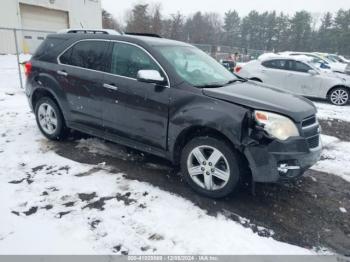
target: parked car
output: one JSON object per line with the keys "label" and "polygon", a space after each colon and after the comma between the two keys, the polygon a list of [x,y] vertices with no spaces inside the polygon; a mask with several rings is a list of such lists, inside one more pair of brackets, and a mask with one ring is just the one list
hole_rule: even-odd
{"label": "parked car", "polygon": [[202,51],[188,44],[171,40],[163,39],[157,36],[96,34],[90,33],[66,33],[49,35],[31,59],[26,65],[26,93],[31,107],[35,114],[38,127],[44,136],[52,140],[60,140],[64,138],[68,129],[73,129],[165,158],[176,165],[180,165],[185,179],[192,188],[203,195],[215,198],[226,196],[236,189],[246,175],[251,175],[254,182],[274,182],[298,178],[307,169],[319,160],[321,151],[320,129],[316,116],[316,109],[311,101],[255,82],[242,79],[227,71],[222,65]]}
{"label": "parked car", "polygon": [[221,60],[220,63],[228,70],[233,73],[236,65],[236,62],[232,60]]}
{"label": "parked car", "polygon": [[350,66],[347,64],[341,63],[335,60],[331,60],[324,55],[323,55],[319,53],[297,52],[281,52],[280,55],[298,56],[301,55],[311,57],[315,59],[315,61],[319,63],[321,67],[325,68],[330,69],[335,72],[342,73],[348,73],[349,69]]}
{"label": "parked car", "polygon": [[[335,54],[319,53],[315,53],[317,54],[321,56],[321,57],[325,57],[329,60],[338,65],[338,69],[340,70],[335,70],[336,72],[345,73],[349,75],[350,75],[350,60],[346,59],[345,57],[336,55]],[[345,68],[344,71],[341,69]]]}
{"label": "parked car", "polygon": [[333,54],[327,54],[327,56],[326,54],[327,58],[336,60],[338,62],[346,64],[350,63],[350,60],[346,59],[344,56]]}
{"label": "parked car", "polygon": [[286,91],[296,94],[308,97],[312,97],[326,99],[331,103],[338,106],[342,106],[347,104],[349,100],[350,90],[350,82],[347,75],[325,72],[319,69],[309,62],[305,61],[304,56],[287,56],[272,54],[266,54],[259,59],[249,62],[244,66],[236,70],[238,75],[249,79],[265,83]]}

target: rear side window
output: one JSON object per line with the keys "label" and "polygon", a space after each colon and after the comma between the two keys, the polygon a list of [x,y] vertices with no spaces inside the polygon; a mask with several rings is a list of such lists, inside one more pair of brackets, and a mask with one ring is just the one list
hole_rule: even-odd
{"label": "rear side window", "polygon": [[104,60],[105,53],[108,47],[108,41],[83,41],[76,44],[65,52],[60,58],[60,62],[63,64],[75,66],[99,71],[105,71],[105,58]]}
{"label": "rear side window", "polygon": [[163,74],[160,69],[153,59],[145,52],[141,49],[133,45],[122,43],[114,43],[113,46],[112,56],[110,68],[110,73],[131,78],[137,78],[137,74],[139,70],[157,70],[162,76]]}
{"label": "rear side window", "polygon": [[62,53],[62,45],[68,40],[60,38],[49,37],[40,45],[33,56],[33,59],[46,62],[53,62],[56,60],[57,56],[61,51]]}
{"label": "rear side window", "polygon": [[266,61],[262,63],[263,66],[269,68],[275,69],[288,70],[288,61],[286,60],[268,60],[270,61]]}

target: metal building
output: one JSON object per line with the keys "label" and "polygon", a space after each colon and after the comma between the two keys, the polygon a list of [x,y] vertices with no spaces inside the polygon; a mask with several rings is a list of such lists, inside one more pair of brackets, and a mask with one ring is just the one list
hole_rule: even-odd
{"label": "metal building", "polygon": [[[0,28],[35,29],[45,31],[56,31],[68,28],[91,28],[100,29],[102,26],[102,19],[101,0],[1,0],[0,5]],[[42,42],[46,35],[46,32],[28,31],[17,33],[19,47],[22,52],[26,53],[30,53]],[[0,35],[0,53],[15,53],[14,36],[12,31],[1,30]]]}

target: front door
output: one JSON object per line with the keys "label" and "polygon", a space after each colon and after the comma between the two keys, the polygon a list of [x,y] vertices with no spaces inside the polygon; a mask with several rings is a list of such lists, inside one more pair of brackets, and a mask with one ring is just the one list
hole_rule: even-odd
{"label": "front door", "polygon": [[288,88],[295,93],[305,96],[318,96],[320,91],[320,80],[317,75],[313,75],[308,72],[313,69],[310,66],[302,62],[294,60],[290,62],[289,71],[286,81]]}
{"label": "front door", "polygon": [[106,77],[104,85],[104,95],[102,99],[104,100],[103,124],[108,132],[140,143],[146,145],[161,149],[166,149],[168,121],[169,95],[169,89],[168,85],[160,86],[150,83],[146,83],[137,81],[137,74],[139,70],[157,70],[165,77],[164,72],[150,54],[140,47],[135,45],[122,42],[115,42],[111,45],[109,73]]}

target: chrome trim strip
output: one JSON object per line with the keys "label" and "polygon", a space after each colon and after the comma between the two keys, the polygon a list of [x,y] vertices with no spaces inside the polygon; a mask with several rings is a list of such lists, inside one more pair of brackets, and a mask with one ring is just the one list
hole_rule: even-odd
{"label": "chrome trim strip", "polygon": [[280,164],[280,166],[276,169],[280,172],[284,174],[288,173],[289,170],[300,170],[300,166],[290,166],[287,164]]}
{"label": "chrome trim strip", "polygon": [[314,124],[307,126],[302,127],[302,130],[306,130],[314,128],[314,127],[318,127],[319,125],[318,121],[317,120]]}
{"label": "chrome trim strip", "polygon": [[167,73],[161,65],[147,50],[140,46],[136,44],[118,40],[100,39],[84,39],[76,41],[61,52],[57,57],[57,64],[62,65],[70,67],[77,68],[94,72],[97,72],[113,76],[115,76],[131,80],[137,81],[137,79],[115,74],[110,73],[97,70],[90,69],[77,66],[70,65],[61,63],[60,61],[60,57],[67,51],[75,45],[81,42],[92,41],[93,41],[116,42],[121,43],[132,45],[142,50],[147,54],[148,54],[151,59],[158,65],[163,72],[166,77],[168,84],[164,87],[170,88],[170,80]]}

